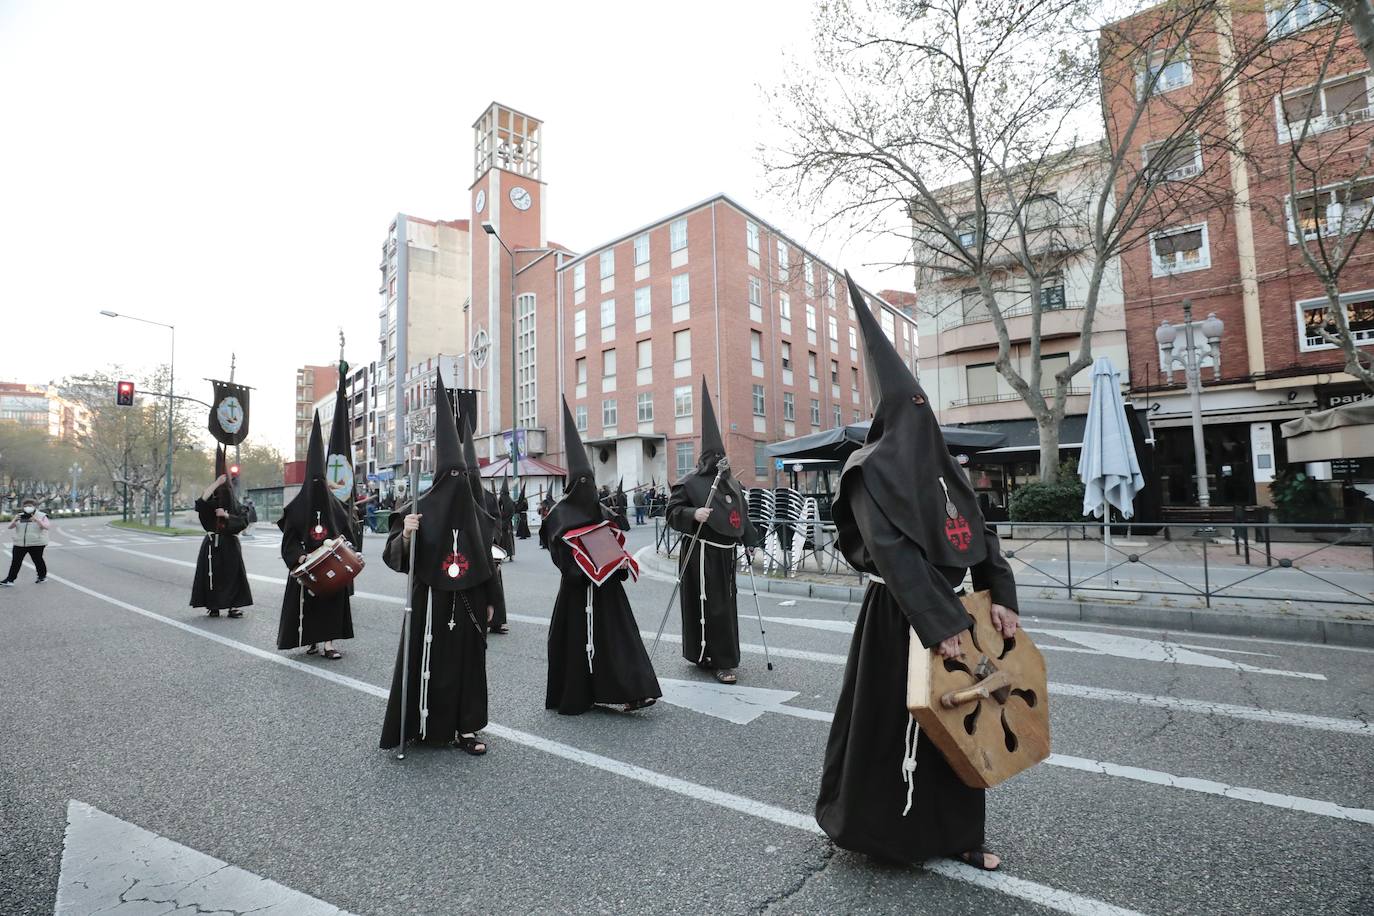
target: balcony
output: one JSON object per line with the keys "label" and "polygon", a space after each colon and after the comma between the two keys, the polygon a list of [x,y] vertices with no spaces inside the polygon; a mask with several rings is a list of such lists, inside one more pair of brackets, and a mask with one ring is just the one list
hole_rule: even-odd
{"label": "balcony", "polygon": [[[942,353],[956,353],[996,347],[999,342],[990,317],[980,309],[959,319],[960,323],[943,329],[939,332],[937,349]],[[1041,341],[1078,337],[1081,325],[1083,307],[1073,302],[1050,308],[1048,303],[1041,316]],[[1002,311],[1011,343],[1025,342],[1030,339],[1031,325],[1031,306],[1025,303]]]}
{"label": "balcony", "polygon": [[[949,405],[951,408],[968,407],[1009,402],[1016,402],[1021,400],[1020,396],[1014,392],[998,393],[999,394],[958,399],[952,400]],[[1068,397],[1090,395],[1090,389],[1085,388],[1069,387],[1066,392]],[[1041,394],[1048,399],[1052,399],[1055,392],[1054,388],[1041,389]]]}

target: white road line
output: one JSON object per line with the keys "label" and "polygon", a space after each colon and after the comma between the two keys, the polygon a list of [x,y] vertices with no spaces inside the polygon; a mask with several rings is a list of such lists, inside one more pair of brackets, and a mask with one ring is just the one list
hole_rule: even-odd
{"label": "white road line", "polygon": [[[1055,694],[1098,701],[1115,702],[1203,715],[1214,715],[1271,725],[1303,728],[1374,738],[1374,724],[1355,719],[1345,719],[1209,701],[1139,693],[1091,686],[1049,682],[1049,689]],[[774,647],[769,647],[773,656],[842,666],[847,662],[844,655]],[[196,567],[193,562],[121,548],[112,548],[122,552],[189,568]],[[354,597],[399,605],[404,604],[400,597],[358,591]],[[510,613],[508,619],[548,627],[548,618]],[[285,579],[252,573],[247,576],[252,580],[285,587]],[[764,651],[761,645],[741,643],[741,651],[761,655]],[[666,642],[681,643],[681,636],[665,632],[662,638]],[[650,641],[655,634],[642,629],[641,636]]]}
{"label": "white road line", "polygon": [[91,542],[87,540],[68,533],[64,533],[65,539],[70,542],[79,546],[87,546],[91,544]]}
{"label": "white road line", "polygon": [[[574,762],[666,791],[810,834],[823,834],[813,817],[661,773],[491,722],[485,729],[489,734]],[[941,876],[1016,897],[1038,905],[1079,916],[1142,916],[1137,912],[1108,903],[1002,873],[991,873],[952,862],[926,863],[925,869]],[[123,609],[272,663],[279,664],[385,700],[389,691],[360,680],[317,667],[234,640],[136,606],[60,577],[50,576],[54,581]]]}

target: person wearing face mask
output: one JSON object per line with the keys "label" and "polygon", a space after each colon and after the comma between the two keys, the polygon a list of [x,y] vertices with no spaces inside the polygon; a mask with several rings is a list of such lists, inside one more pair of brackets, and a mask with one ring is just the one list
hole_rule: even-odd
{"label": "person wearing face mask", "polygon": [[25,556],[31,556],[37,573],[36,583],[42,583],[46,580],[47,568],[43,555],[48,542],[50,522],[45,513],[38,509],[35,501],[30,498],[22,501],[20,512],[7,527],[15,531],[11,564],[8,575],[0,582],[0,586],[12,586],[15,582]]}

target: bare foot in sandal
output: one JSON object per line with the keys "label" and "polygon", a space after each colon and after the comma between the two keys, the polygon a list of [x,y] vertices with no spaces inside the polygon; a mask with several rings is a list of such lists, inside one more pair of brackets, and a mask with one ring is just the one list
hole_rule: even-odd
{"label": "bare foot in sandal", "polygon": [[718,669],[713,672],[713,675],[718,682],[729,685],[737,683],[737,677],[734,669]]}
{"label": "bare foot in sandal", "polygon": [[486,743],[477,738],[475,734],[458,735],[453,744],[458,748],[473,756],[479,756],[484,755],[487,751],[487,747]]}
{"label": "bare foot in sandal", "polygon": [[959,854],[958,858],[965,863],[985,871],[995,871],[1000,867],[1001,861],[999,856],[985,850],[971,850]]}

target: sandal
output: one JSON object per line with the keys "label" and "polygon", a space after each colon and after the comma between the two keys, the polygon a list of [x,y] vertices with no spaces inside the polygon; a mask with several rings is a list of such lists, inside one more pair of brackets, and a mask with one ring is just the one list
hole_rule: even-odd
{"label": "sandal", "polygon": [[622,711],[628,713],[654,706],[656,702],[656,698],[652,697],[648,697],[625,704],[621,707]]}
{"label": "sandal", "polygon": [[319,653],[319,650],[317,644],[310,644],[305,654],[310,655],[315,655]]}
{"label": "sandal", "polygon": [[510,630],[508,625],[503,624],[489,627],[489,632],[500,635],[504,635],[509,634]]}
{"label": "sandal", "polygon": [[218,609],[209,609],[207,613],[209,617],[217,618],[221,615]]}
{"label": "sandal", "polygon": [[487,751],[487,746],[485,742],[480,740],[474,735],[459,735],[454,742],[454,746],[473,756],[479,756],[484,755]]}
{"label": "sandal", "polygon": [[244,616],[242,609],[232,608],[227,611],[227,616],[234,619],[241,618]]}
{"label": "sandal", "polygon": [[343,657],[342,653],[335,649],[330,649],[324,650],[323,655],[324,659],[333,660],[337,660]]}
{"label": "sandal", "polygon": [[959,854],[957,858],[966,864],[985,871],[997,871],[1000,867],[1000,856],[996,864],[989,865],[987,857],[994,855],[985,849],[967,851]]}
{"label": "sandal", "polygon": [[737,677],[734,669],[717,669],[713,671],[714,678],[721,684],[731,685],[737,683]]}

